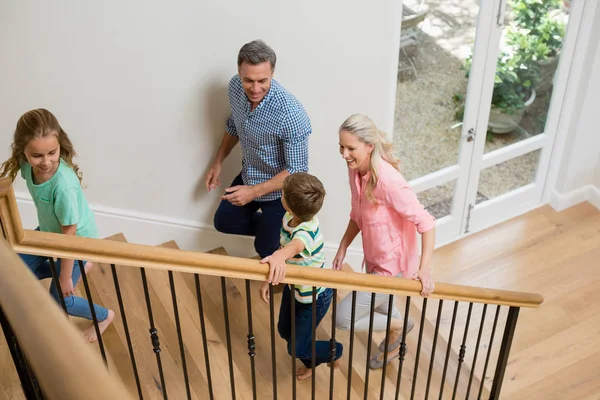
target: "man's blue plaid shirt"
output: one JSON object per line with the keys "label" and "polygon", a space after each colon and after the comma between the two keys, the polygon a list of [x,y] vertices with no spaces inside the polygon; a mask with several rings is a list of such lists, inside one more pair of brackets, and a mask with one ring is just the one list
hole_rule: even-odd
{"label": "man's blue plaid shirt", "polygon": [[[230,134],[239,138],[242,151],[242,178],[245,185],[251,186],[262,183],[272,178],[283,170],[287,170],[291,173],[308,171],[308,138],[312,130],[309,117],[300,102],[273,78],[269,91],[259,105],[252,112],[250,103],[243,89],[240,77],[236,75],[231,80],[229,86],[229,99],[231,111],[231,115],[226,124],[226,131]],[[281,191],[276,191],[255,199],[257,201],[268,201],[275,200],[281,197]]]}

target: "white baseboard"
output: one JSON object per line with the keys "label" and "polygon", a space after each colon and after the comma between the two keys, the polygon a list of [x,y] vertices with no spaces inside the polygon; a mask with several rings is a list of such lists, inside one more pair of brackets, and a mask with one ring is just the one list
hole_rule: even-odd
{"label": "white baseboard", "polygon": [[590,190],[591,193],[590,196],[589,202],[593,205],[599,210],[600,210],[600,190],[597,186],[592,186]]}
{"label": "white baseboard", "polygon": [[556,211],[562,211],[570,207],[574,206],[583,202],[588,201],[593,205],[600,210],[600,190],[593,185],[590,184],[564,194],[559,193],[555,190],[551,195],[550,204]]}
{"label": "white baseboard", "polygon": [[[100,236],[105,237],[122,232],[129,242],[148,245],[157,245],[172,240],[176,241],[181,249],[193,251],[206,251],[223,246],[230,255],[240,257],[252,257],[256,255],[253,246],[253,239],[249,237],[236,235],[228,235],[217,232],[213,226],[202,222],[183,220],[158,215],[139,213],[134,211],[112,208],[90,204],[90,207],[95,214]],[[33,202],[27,193],[15,192],[24,228],[31,229],[37,227],[37,214]],[[361,269],[363,255],[362,250],[352,246],[347,252],[346,261],[355,269]],[[331,263],[337,251],[338,242],[325,242],[325,253],[327,262]]]}

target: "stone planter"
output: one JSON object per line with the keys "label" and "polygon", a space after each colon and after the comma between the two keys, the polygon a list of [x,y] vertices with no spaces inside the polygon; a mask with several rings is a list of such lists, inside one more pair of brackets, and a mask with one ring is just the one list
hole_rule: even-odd
{"label": "stone planter", "polygon": [[525,103],[523,108],[515,112],[515,114],[510,115],[492,106],[489,117],[488,128],[495,134],[506,134],[515,130],[518,126],[523,116],[525,109],[533,103],[536,97],[536,91],[532,89],[532,92],[530,97]]}

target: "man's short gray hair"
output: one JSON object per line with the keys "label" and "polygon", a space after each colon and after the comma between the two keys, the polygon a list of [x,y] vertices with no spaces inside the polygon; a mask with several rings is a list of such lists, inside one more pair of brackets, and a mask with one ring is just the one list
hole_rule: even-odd
{"label": "man's short gray hair", "polygon": [[255,40],[245,44],[240,50],[238,54],[238,68],[244,62],[255,65],[268,61],[271,65],[271,69],[274,70],[276,63],[276,55],[273,49],[267,45],[263,40]]}

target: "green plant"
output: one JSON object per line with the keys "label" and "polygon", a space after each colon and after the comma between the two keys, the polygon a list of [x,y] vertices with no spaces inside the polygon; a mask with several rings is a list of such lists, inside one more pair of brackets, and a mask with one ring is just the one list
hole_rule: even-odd
{"label": "green plant", "polygon": [[530,62],[531,61],[526,52],[519,50],[512,52],[508,50],[502,52],[497,63],[492,100],[493,106],[500,109],[507,114],[513,115],[519,110],[524,108],[525,103],[531,95],[533,86],[539,81],[539,68]]}
{"label": "green plant", "polygon": [[[540,80],[541,74],[539,63],[549,58],[557,56],[560,50],[564,33],[564,23],[553,16],[554,10],[558,10],[560,6],[560,0],[510,0],[513,18],[506,31],[504,45],[501,49],[497,63],[492,100],[492,105],[503,112],[512,115],[524,108],[525,103]],[[464,102],[455,99],[455,103],[459,106],[454,118],[461,121],[464,114]],[[463,67],[466,71],[466,76],[468,79],[471,62],[471,55],[465,62]]]}

